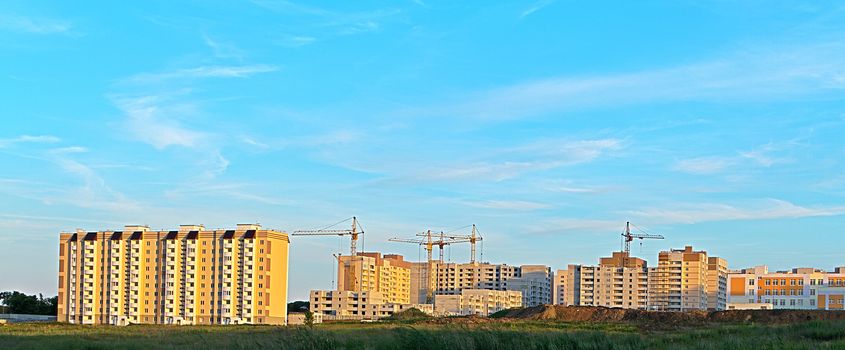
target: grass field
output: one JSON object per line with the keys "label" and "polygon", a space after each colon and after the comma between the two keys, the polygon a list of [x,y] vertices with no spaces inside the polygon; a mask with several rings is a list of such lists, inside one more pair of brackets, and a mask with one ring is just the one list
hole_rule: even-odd
{"label": "grass field", "polygon": [[360,324],[320,324],[311,329],[303,327],[247,326],[163,326],[145,325],[122,327],[101,326],[97,327],[62,324],[13,324],[0,327],[0,349],[159,349],[178,348],[201,349],[242,349],[257,348],[280,349],[755,349],[845,349],[845,321],[818,321],[787,325],[723,325],[672,330],[650,331],[623,324],[588,324],[529,321],[506,321],[475,324],[448,324],[442,325],[408,322]]}

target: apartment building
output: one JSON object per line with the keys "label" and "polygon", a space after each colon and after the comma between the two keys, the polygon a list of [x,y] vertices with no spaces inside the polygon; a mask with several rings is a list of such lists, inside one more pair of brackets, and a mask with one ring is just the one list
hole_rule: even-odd
{"label": "apartment building", "polygon": [[543,265],[534,265],[512,266],[506,264],[472,263],[441,263],[437,262],[427,263],[412,263],[411,284],[412,300],[418,302],[435,301],[434,295],[460,295],[463,290],[471,289],[497,290],[502,291],[509,290],[524,293],[524,305],[529,306],[552,304],[552,285],[554,276],[551,268]]}
{"label": "apartment building", "polygon": [[523,307],[521,291],[511,291],[480,289],[464,289],[459,294],[435,295],[435,314],[443,316],[461,316],[472,315],[487,316],[501,310],[512,308]]}
{"label": "apartment building", "polygon": [[519,267],[518,276],[508,280],[505,283],[505,289],[511,291],[519,291],[523,297],[522,305],[528,307],[551,304],[553,299],[552,295],[553,291],[552,286],[554,278],[554,274],[549,266],[541,265],[523,265]]}
{"label": "apartment building", "polygon": [[728,309],[756,309],[768,306],[775,309],[811,309],[842,310],[845,297],[845,267],[839,267],[830,272],[814,268],[795,268],[789,271],[769,272],[767,266],[758,266],[751,268],[731,271],[728,276],[729,284]]}
{"label": "apartment building", "polygon": [[555,293],[557,294],[555,303],[570,306],[597,306],[632,309],[647,309],[648,293],[649,271],[645,260],[631,256],[625,252],[613,252],[611,257],[600,258],[599,265],[594,266],[569,264],[566,270],[558,270],[556,277]]}
{"label": "apartment building", "polygon": [[727,284],[728,272],[728,265],[726,260],[718,257],[708,257],[708,275],[707,279],[708,310],[727,310],[727,292],[728,288]]}
{"label": "apartment building", "polygon": [[356,257],[348,256],[340,256],[338,260],[338,284],[337,289],[341,291],[366,292],[375,291],[379,292],[386,303],[399,304],[411,304],[410,296],[411,280],[411,263],[404,260],[403,256],[394,254],[387,254],[383,256],[377,252],[359,252]]}
{"label": "apartment building", "polygon": [[[726,280],[727,262],[722,259],[708,256],[706,251],[694,251],[691,246],[687,246],[683,249],[675,249],[667,251],[661,251],[658,256],[658,267],[649,271],[648,308],[653,310],[672,311],[705,310],[711,306],[718,311],[724,309],[722,299],[726,300]],[[711,279],[709,275],[717,276]],[[725,276],[723,280],[722,276],[723,272]],[[710,299],[714,300],[711,304]]]}
{"label": "apartment building", "polygon": [[146,323],[151,324],[285,324],[287,309],[288,260],[289,240],[286,233],[264,229],[258,224],[240,224],[233,230],[207,230],[201,225],[181,225],[179,230],[167,231],[152,230],[146,226],[126,226],[122,231],[74,232],[60,234],[59,258],[58,321],[82,324],[103,324],[122,325]]}
{"label": "apartment building", "polygon": [[376,320],[411,308],[415,308],[429,315],[433,314],[434,310],[432,304],[404,304],[388,302],[382,293],[377,291],[366,291],[358,292],[337,290],[333,291],[313,290],[310,294],[310,312],[320,315],[322,320]]}

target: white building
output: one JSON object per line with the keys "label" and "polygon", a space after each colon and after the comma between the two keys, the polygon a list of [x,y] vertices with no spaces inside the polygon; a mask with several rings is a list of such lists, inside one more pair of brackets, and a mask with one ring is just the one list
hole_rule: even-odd
{"label": "white building", "polygon": [[502,291],[478,289],[463,289],[460,294],[440,295],[435,295],[435,314],[443,316],[462,316],[471,315],[488,316],[498,311],[522,306],[522,296],[520,292],[516,291]]}

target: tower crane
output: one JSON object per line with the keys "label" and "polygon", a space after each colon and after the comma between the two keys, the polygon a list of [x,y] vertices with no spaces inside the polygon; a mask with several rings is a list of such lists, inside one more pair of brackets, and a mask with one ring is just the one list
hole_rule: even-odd
{"label": "tower crane", "polygon": [[[460,243],[469,242],[471,245],[470,264],[476,264],[476,243],[484,239],[479,235],[475,224],[472,224],[472,229],[470,235],[445,235],[441,234],[441,240],[445,238],[450,240],[449,243]],[[441,259],[442,262],[442,256]]]}
{"label": "tower crane", "polygon": [[[469,242],[471,245],[471,262],[475,267],[476,263],[476,243],[483,239],[478,233],[476,226],[473,223],[471,235],[448,235],[442,231],[438,234],[429,230],[414,235],[420,238],[392,238],[388,241],[396,242],[417,244],[421,246],[426,250],[427,258],[427,291],[426,296],[429,303],[433,301],[433,292],[436,287],[434,276],[435,272],[433,256],[433,250],[435,246],[439,248],[439,263],[443,264],[444,258],[444,250],[445,246],[458,243],[464,243]],[[474,286],[477,272],[473,274],[473,284]]]}
{"label": "tower crane", "polygon": [[[625,232],[622,235],[624,243],[624,253],[629,256],[630,252],[630,243],[635,239],[664,239],[663,235],[651,234],[647,233],[643,230],[637,227],[629,222],[626,222]],[[643,233],[631,233],[631,227],[632,225],[636,228]]]}
{"label": "tower crane", "polygon": [[[356,246],[359,235],[365,234],[357,220],[358,219],[354,216],[323,228],[315,230],[299,230],[295,231],[290,235],[297,236],[351,236],[350,251],[351,256],[356,256],[357,251]],[[351,220],[351,229],[329,229],[335,226],[350,220]]]}
{"label": "tower crane", "polygon": [[[290,235],[297,236],[351,236],[350,249],[350,253],[351,259],[356,259],[357,247],[357,241],[360,235],[365,234],[357,219],[354,215],[353,217],[345,219],[336,223],[317,230],[299,230],[295,231]],[[362,287],[361,286],[359,276],[363,276],[363,271],[357,272],[359,271],[350,270],[353,285],[358,285],[358,291],[360,292]],[[351,220],[351,225],[349,229],[331,229],[334,227]],[[340,256],[335,254],[335,258],[340,264]]]}

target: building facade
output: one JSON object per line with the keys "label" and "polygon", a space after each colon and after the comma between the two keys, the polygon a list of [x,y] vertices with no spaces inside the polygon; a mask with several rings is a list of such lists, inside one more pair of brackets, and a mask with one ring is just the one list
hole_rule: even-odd
{"label": "building facade", "polygon": [[82,324],[111,324],[116,325],[145,324],[285,324],[287,309],[288,262],[289,240],[286,233],[264,229],[259,225],[243,224],[232,230],[208,230],[200,225],[184,225],[174,231],[157,231],[145,226],[126,226],[123,231],[76,232],[60,234],[59,258],[58,321]]}
{"label": "building facade", "polygon": [[722,259],[708,256],[706,251],[694,251],[691,246],[687,246],[683,249],[675,249],[668,251],[661,251],[658,256],[658,266],[649,272],[648,309],[663,311],[674,311],[705,310],[712,306],[717,310],[725,309],[721,300],[726,300],[727,289],[726,282],[727,262]]}
{"label": "building facade", "polygon": [[795,268],[789,271],[769,272],[767,266],[757,266],[753,268],[744,269],[730,272],[728,276],[729,284],[728,308],[734,309],[749,308],[757,308],[763,305],[769,305],[775,309],[811,309],[842,310],[845,297],[845,267],[840,267],[831,272],[813,268]]}
{"label": "building facade", "polygon": [[512,308],[523,307],[522,302],[523,298],[520,291],[510,291],[479,289],[463,289],[460,294],[435,295],[435,314],[443,316],[465,316],[469,315],[488,316],[498,311]]}
{"label": "building facade", "polygon": [[434,262],[428,263],[412,263],[411,286],[412,301],[430,303],[436,300],[435,295],[460,295],[464,289],[474,289],[508,291],[519,291],[525,299],[523,305],[530,306],[543,305],[552,303],[553,294],[552,287],[554,276],[552,269],[544,265],[533,265],[513,266],[505,264],[474,263],[444,263]]}
{"label": "building facade", "polygon": [[645,261],[639,258],[631,257],[626,252],[613,252],[612,256],[601,258],[598,266],[578,265],[570,264],[566,270],[559,270],[556,277],[556,303],[561,305],[576,306],[597,306],[632,309],[646,309],[648,300],[649,270]]}
{"label": "building facade", "polygon": [[397,312],[415,308],[429,315],[433,314],[434,310],[432,304],[401,304],[388,302],[382,293],[377,291],[367,291],[363,292],[311,290],[310,295],[310,311],[315,314],[319,314],[322,320],[375,320],[390,316]]}
{"label": "building facade", "polygon": [[411,284],[411,263],[404,260],[403,256],[394,254],[387,254],[383,256],[376,252],[360,252],[355,257],[347,256],[340,256],[338,260],[338,291],[368,292],[374,291],[379,292],[386,303],[401,304],[411,304],[410,292]]}

